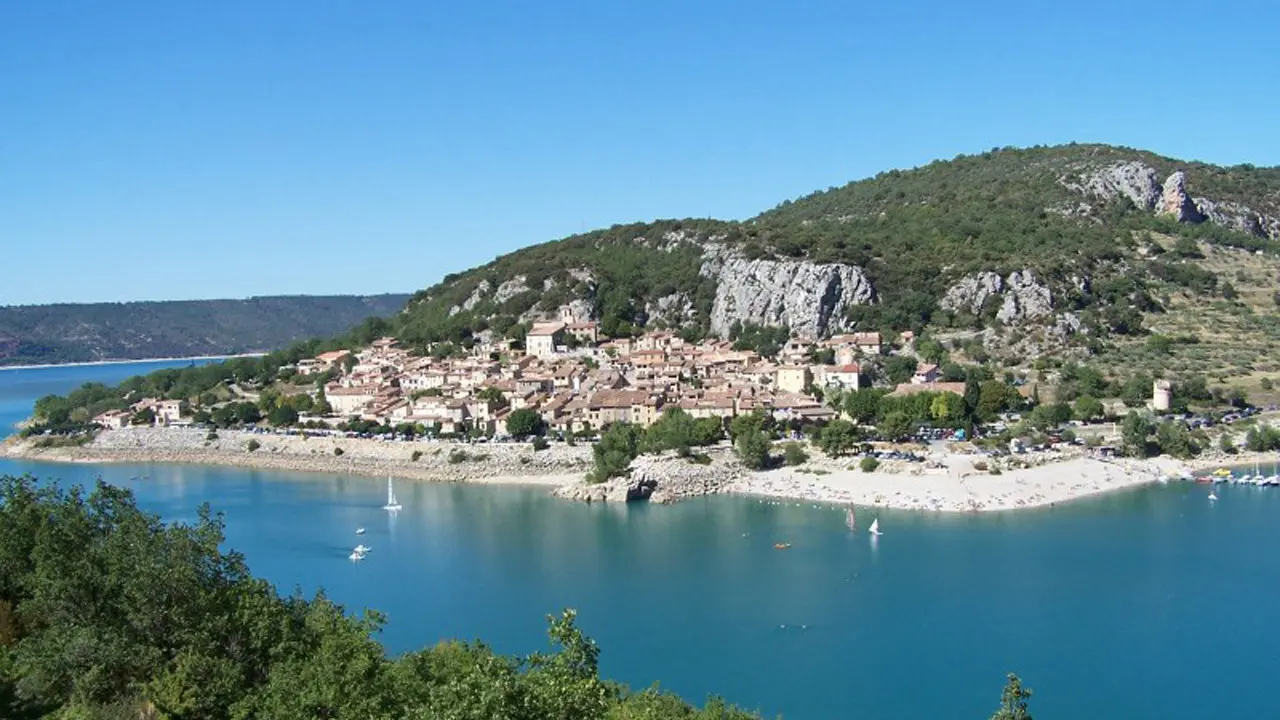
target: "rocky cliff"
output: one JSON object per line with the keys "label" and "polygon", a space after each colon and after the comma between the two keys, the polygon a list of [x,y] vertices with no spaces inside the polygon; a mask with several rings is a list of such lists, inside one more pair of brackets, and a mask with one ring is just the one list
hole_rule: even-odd
{"label": "rocky cliff", "polygon": [[1181,223],[1197,224],[1207,222],[1234,231],[1272,240],[1280,240],[1280,213],[1260,211],[1242,202],[1227,199],[1192,196],[1187,187],[1190,182],[1187,171],[1178,168],[1161,183],[1156,169],[1140,161],[1126,161],[1092,168],[1074,177],[1064,177],[1061,181],[1063,185],[1088,197],[1106,202],[1122,197],[1127,198],[1140,210],[1172,218]]}
{"label": "rocky cliff", "polygon": [[735,322],[789,326],[796,334],[806,337],[818,337],[847,328],[845,313],[850,307],[874,302],[875,293],[870,281],[860,268],[842,264],[819,264],[803,261],[749,260],[723,246],[709,245],[700,272],[716,280],[716,291],[710,319],[710,331],[724,337]]}

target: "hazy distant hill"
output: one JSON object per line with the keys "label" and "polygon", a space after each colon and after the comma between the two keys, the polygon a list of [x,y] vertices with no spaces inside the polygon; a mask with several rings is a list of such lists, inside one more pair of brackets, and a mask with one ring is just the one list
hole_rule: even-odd
{"label": "hazy distant hill", "polygon": [[0,307],[0,365],[69,363],[116,359],[137,359],[230,354],[273,350],[302,339],[341,335],[367,318],[390,316],[404,308],[408,295],[388,294],[371,296],[291,296],[257,297],[239,300],[212,300],[13,306]]}

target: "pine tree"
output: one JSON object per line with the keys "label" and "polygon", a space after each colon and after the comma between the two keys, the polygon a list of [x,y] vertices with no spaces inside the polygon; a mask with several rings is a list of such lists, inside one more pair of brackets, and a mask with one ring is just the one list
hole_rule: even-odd
{"label": "pine tree", "polygon": [[1000,709],[992,716],[991,720],[1033,720],[1026,703],[1032,695],[1032,691],[1028,688],[1024,688],[1021,681],[1016,674],[1010,673],[1007,677],[1007,681],[1002,693]]}

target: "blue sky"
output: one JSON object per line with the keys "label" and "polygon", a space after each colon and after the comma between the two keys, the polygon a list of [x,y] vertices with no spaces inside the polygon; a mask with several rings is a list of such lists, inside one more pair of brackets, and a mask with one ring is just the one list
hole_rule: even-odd
{"label": "blue sky", "polygon": [[1101,2],[1045,3],[689,1],[459,2],[40,2],[0,3],[0,304],[410,291],[519,247],[610,224],[665,217],[747,218],[784,200],[893,168],[1000,146],[1081,141],[1117,143],[1216,163],[1280,164],[1280,47],[1274,43],[1278,3]]}

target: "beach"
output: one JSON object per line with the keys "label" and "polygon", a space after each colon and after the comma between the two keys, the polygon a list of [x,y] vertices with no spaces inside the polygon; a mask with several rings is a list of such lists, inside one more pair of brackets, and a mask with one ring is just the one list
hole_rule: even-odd
{"label": "beach", "polygon": [[[998,473],[985,470],[990,457],[934,448],[927,463],[888,460],[871,473],[858,469],[857,458],[830,459],[811,451],[810,460],[800,466],[753,472],[741,467],[725,447],[713,451],[714,465],[709,468],[672,457],[663,459],[642,456],[636,464],[674,499],[702,494],[725,493],[814,502],[938,512],[984,512],[1040,507],[1157,482],[1161,476],[1174,476],[1224,463],[1216,458],[1191,465],[1168,458],[1138,459],[1098,459],[1079,452],[1003,457]],[[306,472],[394,477],[422,481],[581,488],[584,476],[592,467],[591,445],[554,443],[547,450],[535,451],[529,443],[459,443],[443,441],[404,442],[344,437],[317,437],[225,430],[212,434],[203,429],[138,427],[104,431],[85,446],[38,448],[31,442],[10,438],[0,449],[0,454],[41,461],[89,463],[188,463]],[[699,481],[691,492],[689,479],[719,469],[720,482]],[[1230,458],[1238,464],[1253,462],[1253,455]]]}
{"label": "beach", "polygon": [[973,469],[976,456],[950,455],[944,468],[913,468],[901,466],[870,472],[846,468],[799,467],[754,473],[732,484],[730,492],[781,499],[936,512],[970,512],[1001,511],[1041,507],[1158,482],[1161,475],[1176,475],[1185,470],[1179,462],[1166,458],[1141,461],[1103,460],[1082,456],[1060,459],[1029,468],[1011,469],[994,474]]}

